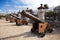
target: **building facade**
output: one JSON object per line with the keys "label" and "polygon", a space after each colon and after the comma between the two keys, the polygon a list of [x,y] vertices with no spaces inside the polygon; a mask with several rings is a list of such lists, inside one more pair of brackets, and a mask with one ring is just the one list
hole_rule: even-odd
{"label": "building facade", "polygon": [[60,6],[58,6],[54,8],[54,10],[56,13],[56,18],[59,22],[60,20]]}

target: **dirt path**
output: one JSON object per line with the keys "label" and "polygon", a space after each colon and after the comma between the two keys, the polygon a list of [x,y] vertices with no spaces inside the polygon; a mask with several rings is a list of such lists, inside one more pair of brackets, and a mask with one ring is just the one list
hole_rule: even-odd
{"label": "dirt path", "polygon": [[30,30],[32,26],[31,25],[25,26],[27,25],[20,26],[16,26],[15,23],[11,23],[7,21],[3,20],[0,19],[0,40],[60,40],[60,30],[55,29],[53,33],[46,33],[45,37],[41,38],[36,35],[31,33]]}

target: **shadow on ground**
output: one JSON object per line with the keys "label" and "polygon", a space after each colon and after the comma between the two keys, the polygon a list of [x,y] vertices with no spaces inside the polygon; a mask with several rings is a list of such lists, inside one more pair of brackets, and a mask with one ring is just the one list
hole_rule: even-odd
{"label": "shadow on ground", "polygon": [[25,37],[32,37],[36,36],[36,35],[30,32],[25,32],[27,33],[24,33],[12,36],[1,38],[0,39],[1,40],[12,38],[24,36]]}
{"label": "shadow on ground", "polygon": [[[11,25],[8,24],[8,25],[0,25],[0,27],[4,27],[5,26],[7,27],[7,26],[16,26],[17,27],[17,26],[29,26],[29,25],[16,25],[16,24],[11,24]],[[30,26],[31,26],[31,25]]]}
{"label": "shadow on ground", "polygon": [[[7,37],[1,38],[0,39],[1,40],[3,40],[12,38],[19,37],[23,36],[25,38],[29,37],[33,37],[37,36],[37,35],[30,32],[27,32],[20,34]],[[60,34],[60,32],[56,32],[52,33],[47,33],[47,35],[55,35]],[[60,30],[59,29],[59,31],[60,31]]]}
{"label": "shadow on ground", "polygon": [[0,25],[0,27],[9,26],[18,26],[15,24],[8,25],[10,24],[6,25],[7,24],[3,25]]}

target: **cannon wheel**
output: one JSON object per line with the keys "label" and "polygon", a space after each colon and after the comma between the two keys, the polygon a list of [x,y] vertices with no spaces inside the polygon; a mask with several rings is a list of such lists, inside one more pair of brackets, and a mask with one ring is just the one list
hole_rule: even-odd
{"label": "cannon wheel", "polygon": [[33,23],[33,25],[31,29],[32,34],[34,32],[35,33],[38,28],[38,23]]}
{"label": "cannon wheel", "polygon": [[25,24],[26,25],[28,25],[27,21]]}
{"label": "cannon wheel", "polygon": [[44,37],[45,35],[45,33],[38,33],[38,37]]}
{"label": "cannon wheel", "polygon": [[53,29],[48,29],[48,32],[51,33],[53,32]]}
{"label": "cannon wheel", "polygon": [[17,18],[15,21],[17,26],[21,25],[17,23]]}
{"label": "cannon wheel", "polygon": [[10,21],[10,23],[13,23],[13,21]]}

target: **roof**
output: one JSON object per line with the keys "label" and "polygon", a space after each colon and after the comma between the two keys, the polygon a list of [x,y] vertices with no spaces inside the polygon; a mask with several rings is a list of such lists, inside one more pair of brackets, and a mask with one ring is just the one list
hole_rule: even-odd
{"label": "roof", "polygon": [[43,7],[39,7],[36,9],[46,9]]}
{"label": "roof", "polygon": [[58,6],[53,9],[55,10],[60,10],[60,6]]}
{"label": "roof", "polygon": [[36,8],[39,9],[45,9],[43,6],[43,4],[40,4],[40,7]]}

